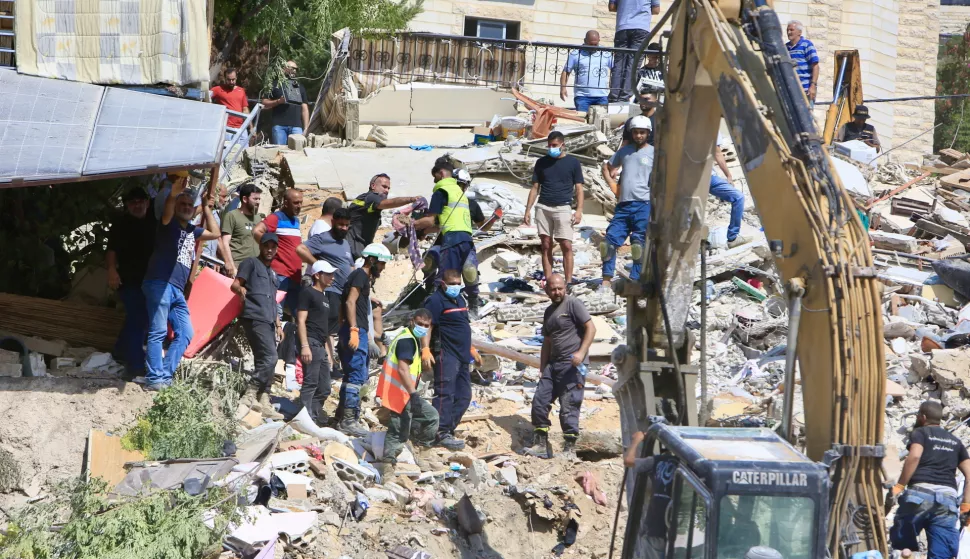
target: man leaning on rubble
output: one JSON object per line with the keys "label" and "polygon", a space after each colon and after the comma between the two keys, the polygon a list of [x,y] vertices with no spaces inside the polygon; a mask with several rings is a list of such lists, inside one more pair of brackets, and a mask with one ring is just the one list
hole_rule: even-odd
{"label": "man leaning on rubble", "polygon": [[263,215],[258,213],[262,191],[250,182],[241,186],[238,191],[239,201],[239,207],[226,213],[221,224],[221,241],[226,273],[230,278],[234,278],[238,270],[238,265],[248,258],[259,256],[259,247],[253,235],[253,231],[256,225],[264,219]]}
{"label": "man leaning on rubble", "polygon": [[349,435],[357,437],[365,436],[370,432],[360,424],[360,390],[367,383],[369,375],[368,364],[368,325],[371,319],[370,292],[372,282],[380,276],[391,256],[387,248],[378,243],[372,243],[363,250],[364,265],[351,272],[347,279],[342,295],[341,323],[338,340],[338,351],[343,373],[343,381],[340,389],[338,429]]}
{"label": "man leaning on rubble", "polygon": [[[603,166],[602,174],[618,201],[611,221],[606,232],[606,239],[600,246],[603,260],[603,289],[609,288],[615,273],[616,252],[626,241],[627,237],[631,239],[633,263],[630,277],[633,281],[639,279],[641,268],[641,259],[647,225],[650,217],[650,175],[653,167],[654,149],[648,142],[652,126],[649,118],[641,115],[632,118],[630,124],[632,143],[622,147]],[[616,171],[621,170],[619,184],[614,178]]]}
{"label": "man leaning on rubble", "polygon": [[881,144],[877,133],[875,127],[867,123],[868,119],[870,118],[868,108],[863,105],[857,105],[852,115],[853,120],[840,127],[835,136],[835,141],[842,142],[857,140],[864,142],[868,146],[876,148],[877,152],[881,151]]}
{"label": "man leaning on rubble", "polygon": [[[531,225],[531,211],[534,205],[536,209],[536,223],[541,244],[543,272],[547,278],[553,273],[553,240],[558,241],[562,252],[565,280],[568,286],[572,280],[573,264],[573,254],[572,243],[575,225],[581,224],[584,199],[584,181],[582,167],[578,159],[564,152],[565,137],[560,131],[552,131],[547,138],[548,154],[538,159],[535,163],[531,189],[528,197],[524,220],[526,226]],[[574,213],[571,207],[575,204],[576,208]]]}
{"label": "man leaning on rubble", "polygon": [[921,404],[916,420],[916,427],[910,435],[908,450],[897,484],[891,489],[889,499],[896,498],[899,504],[890,534],[893,550],[919,550],[918,538],[921,531],[925,531],[928,544],[927,559],[949,559],[957,556],[959,541],[958,517],[963,525],[968,523],[964,518],[970,511],[970,482],[964,481],[962,503],[958,495],[955,474],[958,468],[966,480],[970,480],[970,456],[959,438],[940,426],[943,414],[942,404],[934,401],[926,401]]}
{"label": "man leaning on rubble", "polygon": [[417,201],[419,197],[402,197],[388,198],[391,187],[391,180],[387,174],[381,173],[372,177],[368,191],[360,195],[350,202],[348,206],[350,210],[351,220],[349,239],[351,244],[351,250],[355,259],[360,258],[364,247],[374,242],[374,237],[381,221],[381,211],[400,207]]}
{"label": "man leaning on rubble", "polygon": [[564,437],[563,452],[568,455],[574,454],[574,447],[579,434],[580,410],[584,395],[585,376],[588,365],[588,351],[595,337],[596,329],[589,313],[582,301],[566,294],[565,283],[562,275],[554,274],[547,279],[545,290],[551,301],[544,313],[542,330],[543,340],[540,361],[540,378],[532,403],[532,422],[534,429],[533,445],[525,451],[528,455],[551,458],[551,449],[548,436],[550,425],[549,414],[553,402],[558,399],[560,404],[559,418]]}
{"label": "man leaning on rubble", "polygon": [[142,291],[142,284],[155,241],[157,223],[153,213],[149,211],[150,199],[146,190],[140,186],[135,186],[126,192],[123,198],[125,213],[112,222],[108,238],[106,259],[108,286],[116,291],[125,309],[125,320],[112,354],[117,360],[125,364],[127,377],[132,378],[143,374],[145,366],[144,342],[148,331],[148,317],[145,297]]}
{"label": "man leaning on rubble", "polygon": [[[156,391],[171,384],[180,361],[193,336],[193,330],[184,293],[185,286],[191,274],[197,240],[204,242],[219,238],[220,234],[212,213],[213,200],[210,195],[204,202],[203,212],[206,229],[194,226],[191,222],[195,211],[192,195],[185,191],[188,179],[187,173],[174,182],[165,203],[156,237],[154,252],[148,264],[142,288],[145,297],[149,320],[146,356],[146,390]],[[169,324],[172,328],[174,337],[163,357],[163,345],[167,337]]]}
{"label": "man leaning on rubble", "polygon": [[280,281],[271,265],[278,249],[278,236],[274,233],[267,233],[261,236],[258,257],[247,258],[240,265],[235,279],[230,289],[243,300],[244,304],[240,319],[254,356],[254,371],[248,394],[257,400],[260,412],[267,418],[273,419],[283,418],[274,409],[270,400],[271,390],[278,358],[277,347],[283,333],[280,319],[277,312],[276,297]]}
{"label": "man leaning on rubble", "polygon": [[421,340],[426,337],[433,321],[431,313],[425,309],[418,309],[412,316],[407,326],[391,341],[377,387],[377,394],[381,399],[381,405],[390,411],[390,420],[384,444],[384,460],[393,463],[399,455],[413,432],[417,444],[423,447],[430,447],[435,441],[435,435],[438,430],[439,416],[435,409],[418,394],[422,365],[418,348]]}

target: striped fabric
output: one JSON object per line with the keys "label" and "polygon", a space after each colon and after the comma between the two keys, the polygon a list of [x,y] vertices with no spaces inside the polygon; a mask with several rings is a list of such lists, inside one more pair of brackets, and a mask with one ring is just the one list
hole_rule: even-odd
{"label": "striped fabric", "polygon": [[819,64],[819,59],[813,43],[801,36],[794,46],[789,43],[786,43],[789,53],[796,66],[796,73],[804,90],[807,92],[811,84],[811,66]]}
{"label": "striped fabric", "polygon": [[295,217],[291,218],[281,211],[276,211],[268,216],[264,221],[267,232],[275,232],[279,238],[277,254],[272,264],[272,268],[282,277],[292,278],[299,283],[302,270],[302,261],[296,251],[297,247],[302,243],[302,238],[299,219]]}

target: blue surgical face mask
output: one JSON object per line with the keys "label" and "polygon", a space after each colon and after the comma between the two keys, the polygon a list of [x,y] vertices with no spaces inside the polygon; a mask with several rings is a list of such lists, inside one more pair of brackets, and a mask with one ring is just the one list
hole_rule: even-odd
{"label": "blue surgical face mask", "polygon": [[412,330],[413,334],[418,338],[422,338],[427,335],[429,329],[425,327],[418,325],[413,325]]}
{"label": "blue surgical face mask", "polygon": [[461,289],[461,285],[447,285],[445,289],[445,293],[448,297],[453,299],[457,298],[460,293]]}
{"label": "blue surgical face mask", "polygon": [[549,155],[553,157],[558,158],[562,153],[562,148],[560,147],[549,147],[548,150]]}

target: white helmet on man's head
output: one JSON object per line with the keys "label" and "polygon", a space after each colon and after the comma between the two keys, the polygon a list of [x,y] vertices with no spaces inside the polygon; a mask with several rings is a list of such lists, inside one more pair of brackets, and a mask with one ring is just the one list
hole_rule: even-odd
{"label": "white helmet on man's head", "polygon": [[391,254],[387,247],[380,243],[371,243],[365,247],[362,253],[363,258],[374,257],[383,262],[387,262],[392,260]]}
{"label": "white helmet on man's head", "polygon": [[465,169],[458,169],[455,174],[456,181],[461,184],[465,184],[466,185],[472,183],[472,178],[469,172]]}
{"label": "white helmet on man's head", "polygon": [[632,118],[630,122],[630,130],[639,129],[652,130],[652,124],[651,119],[643,115],[639,115]]}

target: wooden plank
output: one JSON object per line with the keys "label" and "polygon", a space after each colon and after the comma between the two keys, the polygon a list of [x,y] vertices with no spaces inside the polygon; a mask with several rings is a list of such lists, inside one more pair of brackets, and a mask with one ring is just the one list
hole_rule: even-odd
{"label": "wooden plank", "polygon": [[113,488],[125,478],[127,472],[124,466],[129,462],[142,462],[147,458],[139,451],[128,451],[122,448],[120,436],[110,436],[104,432],[92,429],[89,433],[87,451],[87,467],[86,476],[88,480],[99,477],[107,482],[109,488]]}
{"label": "wooden plank", "polygon": [[970,169],[962,171],[945,176],[940,179],[940,186],[951,189],[957,189],[970,191]]}
{"label": "wooden plank", "polygon": [[939,237],[947,237],[945,236],[950,235],[965,245],[970,245],[970,236],[956,231],[926,219],[921,219],[916,222],[916,227]]}

